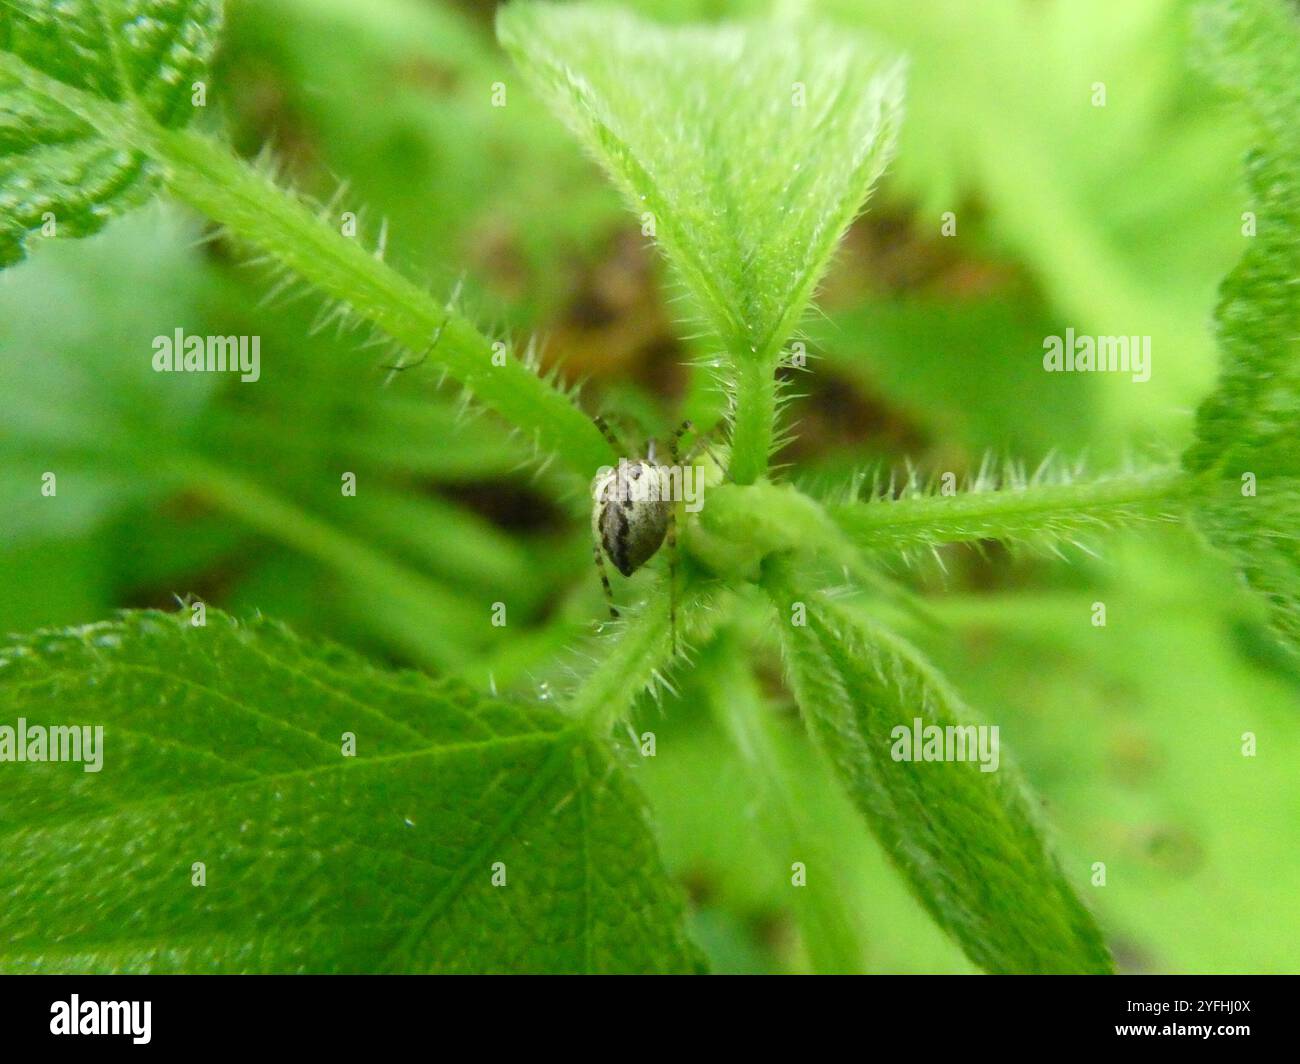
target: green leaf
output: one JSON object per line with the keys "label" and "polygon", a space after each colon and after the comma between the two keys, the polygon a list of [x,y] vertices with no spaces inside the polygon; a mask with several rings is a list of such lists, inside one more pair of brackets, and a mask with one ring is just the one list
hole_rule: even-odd
{"label": "green leaf", "polygon": [[[40,0],[6,0],[0,7],[0,56],[22,62],[51,81],[148,116],[165,128],[182,128],[193,114],[192,83],[205,79],[221,16],[218,0],[70,0],[56,4]],[[54,236],[83,236],[99,230],[109,219],[150,199],[161,183],[162,172],[154,161],[48,95],[36,92],[7,65],[0,62],[0,268],[23,259],[28,237],[52,223]]]}
{"label": "green leaf", "polygon": [[[912,732],[914,719],[943,728],[972,723],[959,698],[910,645],[879,629],[863,626],[820,594],[801,591],[784,567],[769,566],[768,591],[779,616],[779,628],[792,686],[812,735],[830,759],[844,787],[932,916],[982,968],[995,973],[1106,973],[1113,965],[1092,916],[1078,900],[1045,844],[1018,773],[1003,754],[995,771],[984,772],[979,761],[894,761],[895,728]],[[794,602],[806,605],[806,625],[790,624]]]}
{"label": "green leaf", "polygon": [[1238,266],[1225,278],[1216,315],[1223,365],[1219,386],[1198,411],[1196,440],[1183,457],[1189,468],[1218,478],[1200,500],[1196,521],[1209,540],[1229,555],[1249,583],[1267,599],[1275,632],[1292,651],[1300,651],[1300,541],[1295,530],[1300,526],[1300,261],[1300,126],[1300,17],[1292,6],[1271,0],[1232,0],[1202,9],[1202,41],[1207,62],[1224,86],[1238,97],[1255,124],[1259,144],[1246,165],[1256,229]]}
{"label": "green leaf", "polygon": [[1300,18],[1292,6],[1275,0],[1231,0],[1202,9],[1202,41],[1208,64],[1224,86],[1238,97],[1254,122],[1259,140],[1246,165],[1257,235],[1246,238],[1246,253],[1223,283],[1215,319],[1224,363],[1219,387],[1197,413],[1197,440],[1185,456],[1187,467],[1198,470],[1246,461],[1266,464],[1269,471],[1300,475],[1300,448],[1296,428],[1300,420],[1300,180]]}
{"label": "green leaf", "polygon": [[[677,971],[695,968],[695,952],[683,935],[679,902],[660,866],[637,791],[586,727],[546,706],[487,699],[458,684],[375,670],[339,648],[301,643],[284,628],[262,620],[246,626],[211,610],[203,627],[190,626],[188,613],[143,612],[79,629],[40,632],[0,648],[0,685],[7,710],[3,724],[103,726],[102,767],[97,773],[71,763],[0,763],[0,823],[5,859],[0,869],[0,969],[7,971],[335,972],[340,971]],[[206,886],[192,886],[193,863],[206,865]],[[342,756],[343,736],[356,735],[356,757]],[[491,883],[496,862],[504,864],[505,886]]]}
{"label": "green leaf", "polygon": [[837,244],[890,157],[899,121],[903,83],[902,63],[850,34],[800,22],[753,22],[704,27],[663,27],[617,10],[598,6],[520,3],[498,11],[497,34],[527,77],[593,153],[628,199],[645,232],[653,231],[722,348],[723,365],[734,379],[736,425],[733,442],[733,479],[748,484],[765,469],[776,406],[771,376],[783,345],[798,324]]}
{"label": "green leaf", "polygon": [[1214,545],[1226,553],[1248,584],[1264,597],[1274,635],[1292,651],[1300,652],[1300,533],[1300,479],[1288,477],[1263,482],[1255,496],[1243,495],[1238,485],[1229,481],[1219,482],[1201,498],[1196,517],[1198,527]]}

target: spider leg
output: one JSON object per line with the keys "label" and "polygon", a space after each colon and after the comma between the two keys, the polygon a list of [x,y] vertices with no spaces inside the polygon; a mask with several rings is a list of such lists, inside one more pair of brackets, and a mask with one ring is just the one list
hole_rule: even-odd
{"label": "spider leg", "polygon": [[385,385],[389,384],[397,373],[415,368],[424,363],[440,341],[447,320],[445,317],[437,328],[431,341],[418,359],[413,362],[407,363],[400,361],[395,364],[382,367],[389,371],[389,375],[385,379]]}
{"label": "spider leg", "polygon": [[[670,626],[673,657],[677,655],[679,648],[677,625],[677,573],[679,560],[677,534],[677,513],[678,503],[676,499],[671,499],[668,515],[667,537],[669,553]],[[673,468],[682,476],[678,445],[682,435],[692,427],[692,423],[686,419],[669,440],[669,449]]]}
{"label": "spider leg", "polygon": [[603,417],[596,415],[591,418],[595,425],[620,458],[627,456],[629,452],[613,432]]}
{"label": "spider leg", "polygon": [[611,618],[618,619],[620,615],[614,604],[612,589],[606,572],[600,542],[593,542],[593,555],[600,578],[604,594]]}
{"label": "spider leg", "polygon": [[667,535],[669,554],[670,627],[673,657],[677,655],[679,648],[677,625],[677,585],[678,551],[676,520],[676,505],[675,502],[669,512]]}
{"label": "spider leg", "polygon": [[[724,467],[710,446],[709,437],[712,433],[699,433],[697,439],[685,457],[685,464],[692,464],[702,451],[721,469]],[[695,427],[691,421],[687,419],[678,430],[678,437]]]}
{"label": "spider leg", "polygon": [[419,358],[414,362],[406,363],[399,358],[399,363],[383,367],[390,371],[384,382],[386,387],[397,373],[417,367],[425,362],[436,347],[440,340],[450,316],[452,308],[459,298],[463,283],[463,276],[457,283],[445,307],[446,315],[438,325],[430,342]]}

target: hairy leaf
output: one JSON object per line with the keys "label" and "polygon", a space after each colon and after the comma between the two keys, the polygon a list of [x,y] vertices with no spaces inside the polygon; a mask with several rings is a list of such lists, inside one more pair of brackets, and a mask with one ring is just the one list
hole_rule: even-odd
{"label": "hairy leaf", "polygon": [[[211,610],[205,627],[192,627],[186,614],[146,612],[79,629],[41,632],[0,648],[0,685],[7,724],[103,726],[102,770],[88,773],[79,764],[0,762],[0,824],[5,860],[0,867],[0,969],[7,971],[333,972],[338,971],[659,971],[692,969],[695,953],[683,935],[678,899],[662,873],[637,792],[586,727],[545,707],[485,699],[457,684],[374,670],[338,647],[304,645],[280,626],[261,621],[245,626]],[[205,865],[206,886],[191,885],[196,861]],[[356,735],[356,757],[342,755],[346,734]]]}
{"label": "hairy leaf", "polygon": [[165,128],[182,128],[191,117],[193,84],[204,79],[220,20],[219,0],[72,0],[56,4],[40,0],[5,0],[0,6],[0,268],[22,260],[29,235],[83,236],[98,230],[112,217],[149,199],[162,181],[157,164],[48,95],[32,91],[30,81],[14,76],[15,64],[21,64],[57,83],[146,115]]}
{"label": "hairy leaf", "polygon": [[[1044,842],[1018,773],[1000,751],[997,770],[985,772],[977,760],[921,761],[893,760],[896,727],[913,733],[916,718],[925,726],[963,727],[973,723],[958,697],[911,646],[879,629],[866,629],[821,594],[800,591],[783,568],[772,566],[767,587],[780,618],[779,627],[792,686],[813,737],[829,757],[847,791],[926,908],[980,967],[996,973],[1109,973],[1111,960],[1093,918],[1079,901]],[[805,625],[790,624],[796,601],[806,608]]]}
{"label": "hairy leaf", "polygon": [[1258,145],[1246,164],[1256,230],[1240,262],[1224,281],[1216,317],[1224,364],[1219,386],[1197,413],[1197,438],[1183,459],[1187,468],[1218,478],[1202,499],[1197,521],[1211,542],[1227,552],[1249,582],[1269,602],[1274,629],[1290,649],[1300,651],[1300,539],[1300,433],[1300,225],[1300,14],[1292,5],[1271,0],[1227,0],[1204,9],[1202,38],[1208,64],[1227,88],[1238,96],[1257,127]]}
{"label": "hairy leaf", "polygon": [[899,119],[902,90],[902,64],[847,33],[778,22],[666,28],[606,7],[525,3],[501,10],[497,33],[518,64],[604,166],[667,253],[732,359],[771,359],[795,327],[840,237],[889,159]]}
{"label": "hairy leaf", "polygon": [[1197,514],[1197,524],[1213,544],[1227,553],[1249,585],[1265,597],[1274,634],[1291,650],[1300,652],[1300,479],[1288,477],[1262,483],[1254,496],[1246,495],[1232,482],[1219,482],[1201,501]]}
{"label": "hairy leaf", "polygon": [[1227,89],[1237,95],[1256,125],[1258,145],[1247,161],[1247,177],[1255,220],[1255,236],[1246,238],[1246,253],[1223,283],[1216,318],[1224,365],[1219,387],[1197,413],[1197,441],[1186,456],[1188,467],[1199,470],[1244,460],[1267,463],[1270,470],[1300,475],[1300,447],[1296,429],[1300,419],[1300,122],[1300,17],[1292,5],[1274,0],[1228,0],[1203,9],[1203,41],[1209,65]]}

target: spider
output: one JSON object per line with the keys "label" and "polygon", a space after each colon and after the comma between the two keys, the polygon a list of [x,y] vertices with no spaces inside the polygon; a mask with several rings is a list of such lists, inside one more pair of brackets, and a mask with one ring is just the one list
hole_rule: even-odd
{"label": "spider", "polygon": [[[695,428],[690,419],[683,422],[669,439],[671,466],[660,465],[656,460],[655,441],[648,441],[646,458],[620,459],[619,466],[601,471],[593,482],[593,553],[611,618],[619,617],[604,562],[606,555],[622,576],[629,577],[649,560],[667,539],[669,550],[670,623],[673,653],[678,649],[676,618],[677,606],[676,574],[678,565],[676,504],[685,493],[687,470],[679,460],[678,445],[683,435]],[[415,362],[391,364],[386,384],[398,373],[422,365],[440,341],[448,318],[442,319],[426,349]],[[603,418],[593,417],[596,426],[618,455],[628,453]],[[706,451],[718,469],[723,467],[708,445],[707,434],[701,434],[685,463],[689,467],[701,448]],[[449,313],[460,290],[459,283],[447,307]]]}
{"label": "spider", "polygon": [[[676,626],[678,549],[677,536],[677,503],[681,497],[686,471],[679,459],[678,446],[682,437],[695,426],[686,419],[669,439],[670,466],[658,464],[654,440],[648,441],[646,458],[622,458],[616,467],[601,471],[593,481],[592,490],[594,502],[592,517],[593,553],[611,618],[619,618],[605,564],[606,556],[618,572],[627,578],[652,558],[666,539],[669,549],[670,628],[674,655],[678,647]],[[604,420],[597,416],[592,420],[617,453],[624,456],[627,452]],[[700,448],[709,449],[703,434],[685,462],[688,466]]]}

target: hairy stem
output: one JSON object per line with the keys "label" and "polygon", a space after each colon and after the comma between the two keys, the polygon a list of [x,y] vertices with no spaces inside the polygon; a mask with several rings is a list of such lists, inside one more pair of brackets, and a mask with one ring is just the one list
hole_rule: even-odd
{"label": "hairy stem", "polygon": [[[663,679],[674,658],[669,609],[669,589],[666,581],[659,581],[634,613],[625,613],[616,633],[602,641],[601,656],[568,699],[566,708],[574,716],[585,721],[598,733],[607,733],[618,721],[627,717],[637,697]],[[709,594],[698,586],[687,586],[680,595],[677,606],[678,639],[683,644],[705,638],[719,619]]]}
{"label": "hairy stem", "polygon": [[874,550],[902,549],[948,542],[1027,537],[1044,534],[1084,533],[1093,528],[1164,519],[1176,515],[1197,488],[1197,479],[1174,469],[1160,469],[1070,484],[1044,484],[993,491],[966,492],[953,496],[932,495],[849,503],[828,507],[832,518],[860,548]]}
{"label": "hairy stem", "polygon": [[515,357],[495,358],[493,344],[466,319],[450,311],[312,211],[305,204],[233,154],[225,145],[192,131],[165,129],[133,105],[108,101],[51,78],[9,54],[0,54],[0,71],[78,115],[111,140],[146,154],[163,168],[171,191],[249,244],[260,249],[412,351],[424,354],[436,334],[440,338],[427,359],[470,390],[479,400],[526,434],[541,452],[556,455],[575,472],[586,478],[616,455],[574,401]]}
{"label": "hairy stem", "polygon": [[736,360],[733,422],[732,427],[730,476],[737,483],[743,485],[752,484],[766,474],[769,458],[773,445],[777,404],[774,368],[770,359],[740,359]]}
{"label": "hairy stem", "polygon": [[654,682],[668,662],[671,652],[666,588],[660,588],[650,596],[637,614],[626,619],[621,629],[609,642],[603,655],[570,699],[568,709],[575,716],[590,723],[597,732],[607,732],[629,712],[637,696]]}
{"label": "hairy stem", "polygon": [[439,305],[432,297],[340,233],[216,142],[187,131],[161,133],[156,142],[171,168],[170,187],[181,198],[231,230],[238,237],[265,250],[328,295],[345,302],[360,317],[370,321],[412,351],[423,353],[437,334],[439,342],[427,356],[485,404],[532,437],[540,452],[556,454],[579,475],[589,476],[613,454],[585,414],[565,395],[516,358],[493,358],[493,346],[467,320]]}

